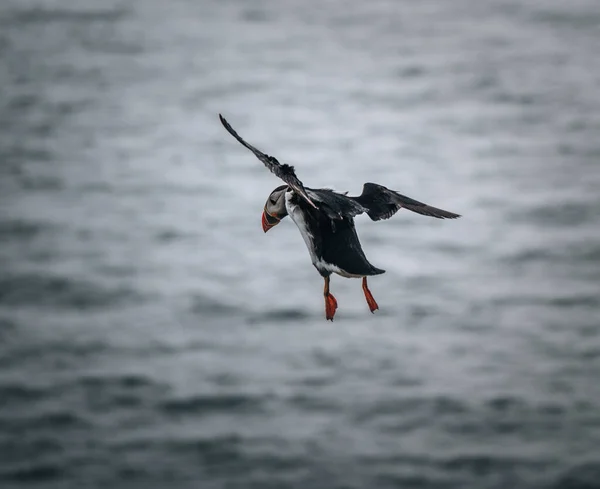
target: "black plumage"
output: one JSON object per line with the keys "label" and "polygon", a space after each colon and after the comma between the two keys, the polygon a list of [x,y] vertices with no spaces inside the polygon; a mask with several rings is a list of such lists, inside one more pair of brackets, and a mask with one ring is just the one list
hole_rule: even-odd
{"label": "black plumage", "polygon": [[419,214],[442,219],[452,219],[460,217],[460,215],[434,207],[428,205],[405,196],[380,185],[372,183],[365,183],[363,187],[363,191],[360,196],[351,198],[367,209],[367,213],[373,221],[391,218],[400,208],[405,208]]}
{"label": "black plumage", "polygon": [[356,230],[353,217],[358,210],[353,200],[342,195],[326,189],[317,190],[309,189],[309,195],[313,193],[319,196],[318,203],[329,208],[331,213],[335,213],[336,218],[330,218],[328,213],[311,207],[295,195],[291,196],[291,203],[298,206],[303,214],[307,230],[312,238],[312,244],[317,260],[314,264],[321,275],[325,277],[330,275],[335,271],[332,267],[337,267],[340,275],[359,277],[382,274],[386,271],[375,267],[367,260],[359,240]]}

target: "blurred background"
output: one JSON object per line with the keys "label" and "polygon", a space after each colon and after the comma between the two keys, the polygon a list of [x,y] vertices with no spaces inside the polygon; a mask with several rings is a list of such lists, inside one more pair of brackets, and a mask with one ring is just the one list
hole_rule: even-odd
{"label": "blurred background", "polygon": [[[88,488],[499,488],[600,488],[600,62],[600,4],[595,0],[320,1],[3,0],[0,11],[0,487]],[[340,302],[335,322],[325,322],[321,278],[315,271],[296,227],[288,219],[265,236],[259,223],[264,201],[280,182],[218,124],[220,111],[250,143],[294,166],[307,187],[331,186],[357,195],[366,181],[374,181],[414,198],[465,215],[458,221],[441,221],[402,211],[385,223],[357,217],[357,227],[370,262],[388,272],[369,281],[381,311],[370,315],[358,281],[332,277],[332,291]]]}

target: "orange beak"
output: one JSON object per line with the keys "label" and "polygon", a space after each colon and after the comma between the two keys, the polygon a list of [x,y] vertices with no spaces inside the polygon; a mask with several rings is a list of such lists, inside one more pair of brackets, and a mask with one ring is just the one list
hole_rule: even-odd
{"label": "orange beak", "polygon": [[280,219],[267,213],[266,211],[263,211],[262,216],[262,226],[263,230],[265,233],[280,222]]}

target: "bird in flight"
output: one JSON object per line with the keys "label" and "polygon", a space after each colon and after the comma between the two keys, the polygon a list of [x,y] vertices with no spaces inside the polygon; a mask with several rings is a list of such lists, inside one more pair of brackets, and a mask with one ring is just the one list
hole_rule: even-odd
{"label": "bird in flight", "polygon": [[404,208],[422,215],[443,219],[456,219],[460,215],[425,204],[400,194],[381,185],[373,183],[365,183],[361,195],[354,197],[325,188],[315,189],[305,187],[295,174],[294,167],[287,164],[281,164],[275,157],[267,155],[241,138],[223,116],[219,114],[220,121],[227,131],[240,143],[254,154],[267,168],[285,183],[272,191],[265,204],[262,216],[262,227],[265,233],[275,226],[287,215],[294,221],[307,246],[313,265],[324,279],[325,316],[327,320],[333,321],[337,306],[337,301],[330,291],[330,277],[332,273],[349,278],[362,278],[362,288],[370,311],[374,312],[379,308],[368,286],[367,277],[384,273],[386,271],[372,265],[367,259],[362,248],[355,228],[354,217],[365,212],[373,221],[391,218],[399,209]]}

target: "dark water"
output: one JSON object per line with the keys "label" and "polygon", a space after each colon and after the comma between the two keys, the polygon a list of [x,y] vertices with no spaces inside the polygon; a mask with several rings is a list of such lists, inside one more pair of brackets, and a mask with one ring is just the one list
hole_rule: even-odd
{"label": "dark water", "polygon": [[[350,1],[304,2],[188,0],[90,1],[4,0],[0,16],[0,488],[520,488],[584,489],[600,487],[600,4],[596,1]],[[405,212],[379,224],[362,217],[356,220],[368,257],[388,273],[369,282],[382,310],[369,315],[358,281],[334,278],[331,285],[340,305],[334,324],[323,320],[322,285],[295,227],[288,221],[264,236],[259,219],[266,196],[279,182],[219,127],[216,113],[221,112],[254,144],[294,165],[306,184],[359,192],[364,181],[378,182],[421,200],[465,215],[461,220],[441,222]]]}

